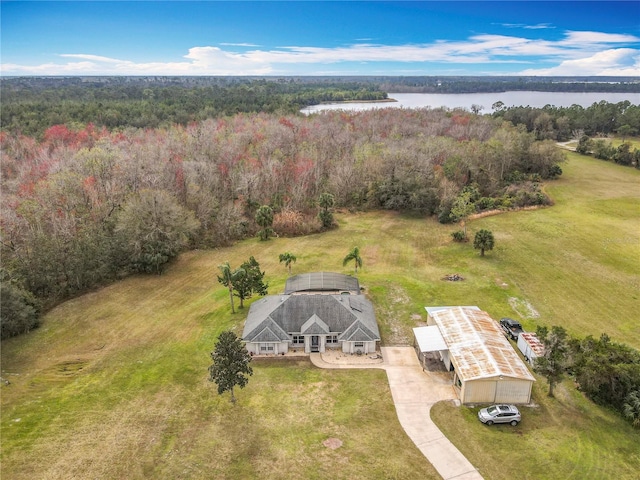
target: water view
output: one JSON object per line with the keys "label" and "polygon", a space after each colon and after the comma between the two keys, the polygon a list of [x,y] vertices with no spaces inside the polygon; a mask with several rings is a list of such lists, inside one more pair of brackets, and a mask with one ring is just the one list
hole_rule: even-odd
{"label": "water view", "polygon": [[471,109],[473,104],[482,107],[481,113],[491,113],[493,104],[500,101],[504,103],[505,107],[516,106],[527,106],[539,108],[549,105],[560,107],[569,107],[575,104],[586,108],[593,104],[604,100],[610,103],[616,103],[627,100],[634,104],[640,104],[640,93],[614,93],[592,92],[585,93],[573,92],[545,92],[523,91],[512,91],[508,92],[460,94],[389,93],[389,97],[395,102],[351,102],[316,105],[304,108],[301,112],[307,114],[315,113],[328,110],[336,110],[359,111],[380,108],[417,108],[428,107],[437,108],[441,107]]}

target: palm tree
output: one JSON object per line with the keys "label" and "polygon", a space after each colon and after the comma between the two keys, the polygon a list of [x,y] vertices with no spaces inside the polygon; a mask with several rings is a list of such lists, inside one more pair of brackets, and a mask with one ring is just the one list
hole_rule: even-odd
{"label": "palm tree", "polygon": [[335,199],[333,195],[329,193],[322,193],[319,198],[318,204],[323,209],[319,212],[318,216],[322,224],[323,228],[330,228],[333,223],[333,215],[330,209],[335,205]]}
{"label": "palm tree", "polygon": [[235,313],[234,303],[233,296],[233,286],[234,282],[243,277],[246,273],[244,269],[240,268],[232,271],[228,261],[223,264],[218,266],[222,274],[221,276],[218,276],[218,281],[223,285],[227,287],[229,291],[232,313]]}
{"label": "palm tree", "polygon": [[284,262],[286,267],[288,268],[289,277],[291,274],[291,264],[296,262],[297,259],[296,256],[288,252],[279,255],[279,259],[280,263]]}
{"label": "palm tree", "polygon": [[490,230],[480,229],[476,234],[474,240],[474,249],[480,249],[481,253],[481,256],[484,256],[485,250],[492,250],[495,242],[493,234]]}
{"label": "palm tree", "polygon": [[272,227],[274,217],[274,213],[271,207],[267,205],[262,205],[257,211],[255,217],[256,223],[263,228],[258,233],[261,240],[268,240],[270,235],[274,233]]}
{"label": "palm tree", "polygon": [[354,261],[355,265],[355,272],[357,276],[358,268],[362,268],[362,259],[359,252],[359,247],[354,247],[352,251],[343,259],[343,266],[346,266],[350,261]]}

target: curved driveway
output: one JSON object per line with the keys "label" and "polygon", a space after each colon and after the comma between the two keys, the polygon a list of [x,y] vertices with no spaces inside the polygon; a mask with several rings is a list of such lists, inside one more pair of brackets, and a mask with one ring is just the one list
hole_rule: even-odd
{"label": "curved driveway", "polygon": [[323,368],[382,368],[386,370],[392,396],[400,423],[407,434],[445,480],[479,480],[483,478],[473,466],[443,434],[432,421],[430,417],[430,407],[437,402],[444,400],[453,400],[457,398],[449,376],[445,373],[423,371],[419,363],[415,350],[411,347],[380,347],[384,363],[342,365],[332,364],[323,360],[321,354],[311,354],[311,361],[317,366]]}

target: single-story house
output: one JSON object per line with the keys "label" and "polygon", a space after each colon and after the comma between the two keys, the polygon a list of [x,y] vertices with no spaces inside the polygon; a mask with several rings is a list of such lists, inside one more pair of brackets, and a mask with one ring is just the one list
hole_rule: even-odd
{"label": "single-story house", "polygon": [[454,375],[454,385],[463,404],[484,403],[508,403],[525,404],[530,403],[533,383],[535,379],[525,364],[506,338],[497,322],[476,306],[457,306],[453,307],[426,307],[428,315],[427,326],[414,328],[415,344],[422,363],[426,355],[436,355]]}
{"label": "single-story house", "polygon": [[267,296],[251,304],[242,337],[248,351],[254,355],[287,353],[290,349],[308,352],[324,352],[328,349],[340,350],[345,353],[367,354],[375,352],[380,336],[373,306],[361,293],[357,278],[335,273],[318,272],[293,276],[287,280],[284,294]]}

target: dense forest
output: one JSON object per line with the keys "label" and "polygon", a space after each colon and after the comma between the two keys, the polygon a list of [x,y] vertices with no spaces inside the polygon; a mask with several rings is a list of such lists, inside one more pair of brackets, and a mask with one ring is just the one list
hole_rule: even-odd
{"label": "dense forest", "polygon": [[46,128],[58,124],[92,124],[110,129],[130,127],[143,128],[166,127],[175,124],[186,125],[191,122],[240,113],[270,113],[293,114],[306,106],[327,102],[356,101],[382,101],[387,99],[387,94],[381,91],[374,84],[363,82],[340,83],[335,81],[313,82],[289,80],[273,81],[237,77],[213,78],[165,77],[73,77],[69,78],[21,78],[1,80],[3,109],[0,113],[2,130],[41,138]]}
{"label": "dense forest", "polygon": [[[3,107],[0,113],[2,131],[29,135],[40,139],[48,127],[58,124],[91,124],[110,129],[131,127],[142,128],[168,127],[174,124],[187,125],[192,122],[239,113],[266,113],[295,114],[306,106],[327,102],[354,101],[386,101],[390,92],[466,93],[523,90],[580,92],[593,91],[640,93],[640,83],[637,79],[505,77],[286,77],[282,78],[230,77],[19,77],[0,79]],[[640,107],[625,102],[615,105],[604,102],[585,108],[575,105],[569,108],[548,107],[539,109],[523,106],[506,109],[498,103],[494,112],[515,124],[524,123],[530,131],[543,128],[554,131],[559,140],[568,139],[573,130],[582,130],[589,135],[613,133],[618,126],[627,124],[640,132]],[[556,123],[553,127],[548,126],[549,121]]]}
{"label": "dense forest", "polygon": [[[184,248],[223,246],[259,232],[255,214],[265,204],[274,212],[272,229],[279,235],[299,235],[328,228],[326,207],[319,220],[318,198],[329,195],[335,208],[362,209],[390,209],[437,217],[440,222],[453,222],[473,212],[550,203],[539,183],[562,174],[563,155],[554,142],[622,131],[631,134],[640,130],[640,105],[597,103],[588,108],[507,108],[495,104],[491,115],[479,115],[465,110],[392,108],[355,113],[334,112],[305,116],[298,112],[303,105],[328,100],[387,98],[376,82],[354,79],[344,84],[330,78],[265,80],[252,78],[78,77],[70,78],[4,79],[0,152],[2,156],[1,250],[2,256],[2,338],[37,326],[38,310],[133,272],[159,272]],[[612,161],[638,167],[640,154],[626,143],[610,152]]]}
{"label": "dense forest", "polygon": [[539,77],[487,76],[476,77],[472,76],[454,77],[409,77],[370,77],[368,81],[375,82],[383,91],[399,93],[485,93],[515,91],[568,92],[607,92],[640,93],[640,83],[637,77]]}
{"label": "dense forest", "polygon": [[336,207],[357,209],[382,208],[436,215],[445,222],[455,219],[450,212],[458,197],[480,209],[514,207],[548,202],[538,185],[541,180],[559,175],[563,155],[552,141],[538,141],[524,128],[463,111],[385,109],[349,115],[339,112],[306,117],[302,115],[240,114],[170,128],[110,130],[89,125],[76,130],[60,124],[47,129],[41,141],[24,135],[2,134],[2,250],[5,275],[44,302],[63,299],[132,271],[158,271],[184,247],[225,245],[257,232],[255,213],[260,206],[268,205],[275,211],[273,229],[279,234],[299,234],[319,230],[317,200],[322,193],[333,194]]}

